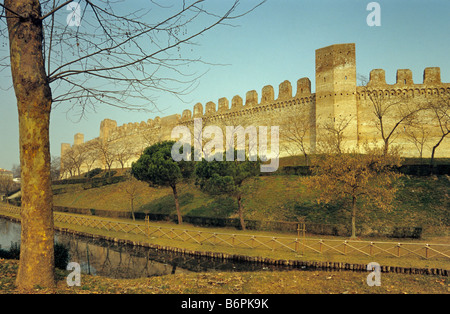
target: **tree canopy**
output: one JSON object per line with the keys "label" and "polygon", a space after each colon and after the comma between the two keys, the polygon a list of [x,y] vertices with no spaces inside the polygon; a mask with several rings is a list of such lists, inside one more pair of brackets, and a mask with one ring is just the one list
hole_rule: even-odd
{"label": "tree canopy", "polygon": [[168,186],[172,188],[174,195],[178,218],[178,222],[182,224],[182,218],[178,200],[177,184],[182,180],[190,177],[194,171],[194,163],[192,162],[181,161],[177,162],[173,160],[171,153],[173,147],[175,143],[174,141],[165,141],[153,145],[145,149],[143,153],[137,161],[132,164],[132,175],[138,180],[147,182],[154,185],[163,186]]}
{"label": "tree canopy", "polygon": [[238,203],[238,212],[242,229],[245,230],[245,225],[242,201],[242,197],[245,192],[245,181],[250,178],[258,176],[260,172],[260,161],[250,161],[247,155],[245,161],[240,161],[236,160],[232,161],[218,161],[214,160],[210,161],[203,160],[197,163],[195,170],[196,176],[196,184],[199,185],[202,190],[213,195],[227,194],[228,195],[236,198]]}
{"label": "tree canopy", "polygon": [[318,192],[318,197],[317,199],[319,203],[328,203],[338,199],[350,200],[351,205],[347,208],[351,210],[352,223],[351,223],[352,237],[356,237],[356,216],[358,210],[363,211],[364,207],[359,205],[361,200],[374,205],[382,210],[390,210],[392,201],[396,192],[396,181],[400,177],[400,173],[393,171],[395,167],[400,166],[400,159],[397,153],[392,151],[386,154],[385,149],[371,149],[367,148],[364,154],[357,153],[356,151],[348,154],[329,154],[321,156],[316,156],[313,162],[313,175],[306,181],[309,188]]}

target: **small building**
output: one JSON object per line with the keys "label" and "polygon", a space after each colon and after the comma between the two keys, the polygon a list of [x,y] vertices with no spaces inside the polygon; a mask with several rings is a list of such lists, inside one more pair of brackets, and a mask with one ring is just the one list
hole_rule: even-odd
{"label": "small building", "polygon": [[8,177],[12,179],[10,180],[12,180],[14,176],[13,177],[13,173],[14,172],[10,171],[0,168],[0,177]]}

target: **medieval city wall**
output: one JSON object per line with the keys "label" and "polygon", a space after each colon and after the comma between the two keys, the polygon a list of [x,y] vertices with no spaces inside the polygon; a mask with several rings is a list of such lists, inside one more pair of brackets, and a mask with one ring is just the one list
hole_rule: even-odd
{"label": "medieval city wall", "polygon": [[[278,87],[278,95],[275,100],[275,88],[269,85],[262,88],[261,93],[254,90],[247,92],[244,98],[239,96],[218,99],[217,103],[212,101],[203,105],[199,103],[179,114],[126,124],[118,126],[116,121],[105,119],[100,126],[100,136],[85,143],[83,134],[75,134],[74,145],[61,144],[62,166],[64,162],[63,156],[76,149],[87,148],[89,155],[98,157],[94,164],[81,166],[82,172],[95,168],[105,168],[105,158],[99,150],[100,143],[107,143],[108,149],[117,153],[122,152],[122,161],[114,161],[111,168],[129,167],[136,161],[145,148],[159,141],[172,140],[171,133],[176,126],[183,125],[193,130],[195,119],[202,119],[203,126],[214,125],[225,131],[225,126],[260,127],[280,126],[280,157],[292,154],[303,155],[287,134],[300,119],[307,120],[307,130],[304,135],[308,153],[313,153],[320,147],[328,132],[324,126],[337,128],[345,122],[344,139],[344,149],[358,148],[361,152],[364,142],[382,144],[380,132],[368,92],[375,92],[383,96],[383,102],[391,108],[383,121],[387,129],[394,125],[402,111],[433,101],[439,101],[450,94],[450,83],[441,83],[440,68],[427,68],[424,72],[424,81],[418,84],[414,83],[411,70],[398,70],[396,84],[387,85],[384,70],[378,69],[371,71],[369,81],[366,86],[357,86],[355,48],[355,44],[338,44],[316,50],[316,91],[312,94],[311,81],[307,78],[300,78],[294,87],[290,81],[283,81]],[[418,113],[415,120],[422,129],[418,127],[415,131],[422,130],[427,138],[424,145],[423,157],[430,157],[431,148],[439,140],[441,130],[429,110]],[[401,124],[393,136],[393,145],[400,145],[404,157],[419,157],[419,151],[406,133],[406,125]],[[440,145],[435,157],[450,157],[450,142],[447,138]]]}
{"label": "medieval city wall", "polygon": [[[357,86],[356,91],[356,98],[358,110],[358,140],[359,144],[366,142],[370,143],[375,141],[381,145],[381,133],[374,112],[374,103],[367,94],[372,91],[378,94],[379,105],[387,108],[392,105],[384,119],[385,131],[391,131],[407,110],[414,110],[429,103],[450,102],[450,83],[441,83],[440,68],[434,67],[425,69],[423,75],[423,82],[414,84],[412,71],[408,69],[397,70],[396,84],[386,84],[385,70],[379,69],[371,70],[370,79],[367,86]],[[393,136],[393,145],[400,146],[402,155],[406,157],[419,157],[419,150],[417,145],[419,141],[423,143],[423,153],[422,157],[427,158],[431,157],[432,147],[440,140],[442,133],[438,121],[430,110],[423,110],[418,112],[410,124],[404,123],[399,126]],[[450,158],[450,141],[446,138],[436,150],[435,158]]]}

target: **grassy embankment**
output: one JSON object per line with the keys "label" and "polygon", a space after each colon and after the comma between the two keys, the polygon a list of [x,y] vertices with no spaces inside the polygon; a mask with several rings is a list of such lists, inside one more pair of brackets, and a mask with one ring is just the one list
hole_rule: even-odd
{"label": "grassy embankment", "polygon": [[[274,176],[260,177],[249,182],[248,187],[249,192],[243,199],[246,219],[284,221],[296,221],[300,217],[304,217],[309,222],[332,224],[349,225],[350,219],[350,214],[344,203],[337,203],[326,206],[317,204],[314,193],[305,189],[304,176]],[[359,213],[357,224],[366,230],[397,226],[424,227],[424,236],[437,235],[445,235],[445,231],[450,224],[450,179],[447,175],[437,177],[405,177],[401,179],[402,185],[399,190],[391,212],[383,212],[373,209],[368,209]],[[81,184],[68,186],[70,192],[54,196],[54,204],[60,206],[113,210],[130,210],[130,197],[125,193],[126,181],[121,183],[85,190]],[[182,183],[179,188],[180,204],[183,215],[215,217],[236,217],[237,201],[228,197],[213,198],[199,190],[194,183]],[[175,207],[171,188],[153,188],[143,183],[139,185],[138,195],[134,203],[137,212],[175,214]]]}
{"label": "grassy embankment", "polygon": [[[361,240],[399,242],[414,242],[449,243],[450,238],[447,233],[450,216],[449,211],[449,196],[450,180],[445,176],[439,177],[406,177],[402,179],[403,185],[399,192],[392,212],[382,214],[372,209],[359,217],[360,225],[366,228],[372,224],[376,226],[423,226],[425,231],[421,240],[378,238],[361,238]],[[250,193],[243,199],[248,219],[291,220],[301,215],[311,222],[347,224],[350,220],[347,212],[338,204],[326,207],[320,206],[314,202],[314,194],[305,189],[302,176],[270,176],[258,178],[250,183]],[[160,245],[185,248],[189,250],[208,251],[283,259],[298,259],[310,261],[329,261],[349,263],[371,263],[374,258],[355,254],[343,255],[331,252],[320,254],[308,251],[303,256],[293,252],[273,251],[262,249],[241,249],[207,244],[201,245],[191,242],[158,238],[149,239],[144,236],[134,235],[59,224],[62,227],[69,227],[80,231],[137,241],[149,242]],[[71,192],[55,196],[55,205],[73,207],[118,210],[125,210],[129,208],[129,200],[124,190],[127,182],[86,190],[80,186],[72,186]],[[225,198],[213,198],[202,192],[192,183],[183,183],[179,190],[183,214],[219,217],[233,217],[236,205],[233,199]],[[150,188],[145,183],[139,186],[139,195],[135,203],[139,207],[138,211],[171,213],[175,212],[171,190],[167,188]],[[439,268],[450,269],[449,262],[444,259],[427,260],[411,255],[403,258],[377,256],[376,261],[382,265],[425,268]],[[212,232],[239,234],[244,232],[233,229],[221,228],[200,228],[185,224],[181,228]],[[257,234],[275,236],[293,236],[295,235],[272,232],[259,232],[251,230],[246,234]],[[165,222],[152,222],[152,225],[160,225],[178,228],[179,226]],[[330,237],[313,235],[308,237],[321,238]],[[344,240],[343,236],[335,238]]]}

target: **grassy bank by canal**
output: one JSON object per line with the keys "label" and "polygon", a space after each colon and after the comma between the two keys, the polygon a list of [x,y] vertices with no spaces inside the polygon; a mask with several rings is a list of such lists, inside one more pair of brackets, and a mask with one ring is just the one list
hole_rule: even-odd
{"label": "grassy bank by canal", "polygon": [[[310,223],[325,224],[336,224],[343,228],[348,228],[351,220],[350,213],[341,201],[324,205],[317,204],[317,195],[305,186],[305,177],[288,175],[275,175],[255,178],[247,183],[248,192],[242,199],[245,210],[245,219],[262,221],[297,221],[301,218]],[[417,177],[406,176],[402,179],[391,211],[387,212],[380,211],[367,204],[365,211],[358,214],[357,224],[358,230],[365,231],[362,234],[398,227],[423,227],[423,237],[444,235],[449,225],[449,202],[450,176]],[[89,210],[122,211],[130,211],[130,197],[125,191],[130,182],[120,182],[94,188],[80,184],[54,186],[55,192],[59,191],[54,197],[54,206],[80,208]],[[226,196],[213,197],[203,192],[192,182],[184,182],[179,185],[179,197],[181,213],[185,216],[220,218],[237,218],[237,205],[235,200]],[[141,182],[137,186],[137,195],[134,201],[135,211],[140,213],[161,214],[176,214],[171,188],[157,188]]]}
{"label": "grassy bank by canal", "polygon": [[[170,239],[165,237],[150,237],[140,234],[129,233],[118,231],[107,230],[67,223],[55,222],[56,227],[86,234],[109,238],[142,243],[147,243],[152,246],[157,246],[192,251],[222,253],[228,255],[238,255],[250,257],[258,257],[279,260],[295,260],[311,262],[333,262],[355,264],[368,264],[372,262],[376,262],[382,266],[431,269],[433,268],[450,270],[450,263],[448,258],[442,257],[425,259],[413,254],[399,258],[394,256],[386,256],[382,255],[372,256],[368,256],[360,254],[348,254],[344,255],[330,250],[321,254],[311,251],[305,251],[305,255],[297,252],[278,250],[273,251],[262,247],[254,248],[232,247],[225,245],[208,243],[199,244],[195,242],[183,241],[177,238]],[[188,230],[198,232],[221,232],[225,234],[253,234],[274,237],[287,236],[282,233],[245,231],[223,228],[202,228],[186,224],[182,228]],[[100,221],[111,221],[132,222],[131,220],[123,219],[107,219],[99,217],[93,218]],[[448,243],[448,237],[439,237],[432,239],[432,243]],[[179,228],[177,224],[156,222],[154,226],[159,226]],[[402,239],[402,242],[422,242],[424,241]],[[327,237],[333,239],[345,241],[346,239],[342,237]],[[13,217],[17,220],[20,219],[18,215],[8,214],[8,216]],[[397,242],[392,239],[378,239],[380,240],[389,241],[395,244]],[[134,222],[143,226],[145,222]],[[70,216],[84,217],[81,215],[74,215],[70,214]],[[360,239],[365,240],[373,241],[376,239]]]}

